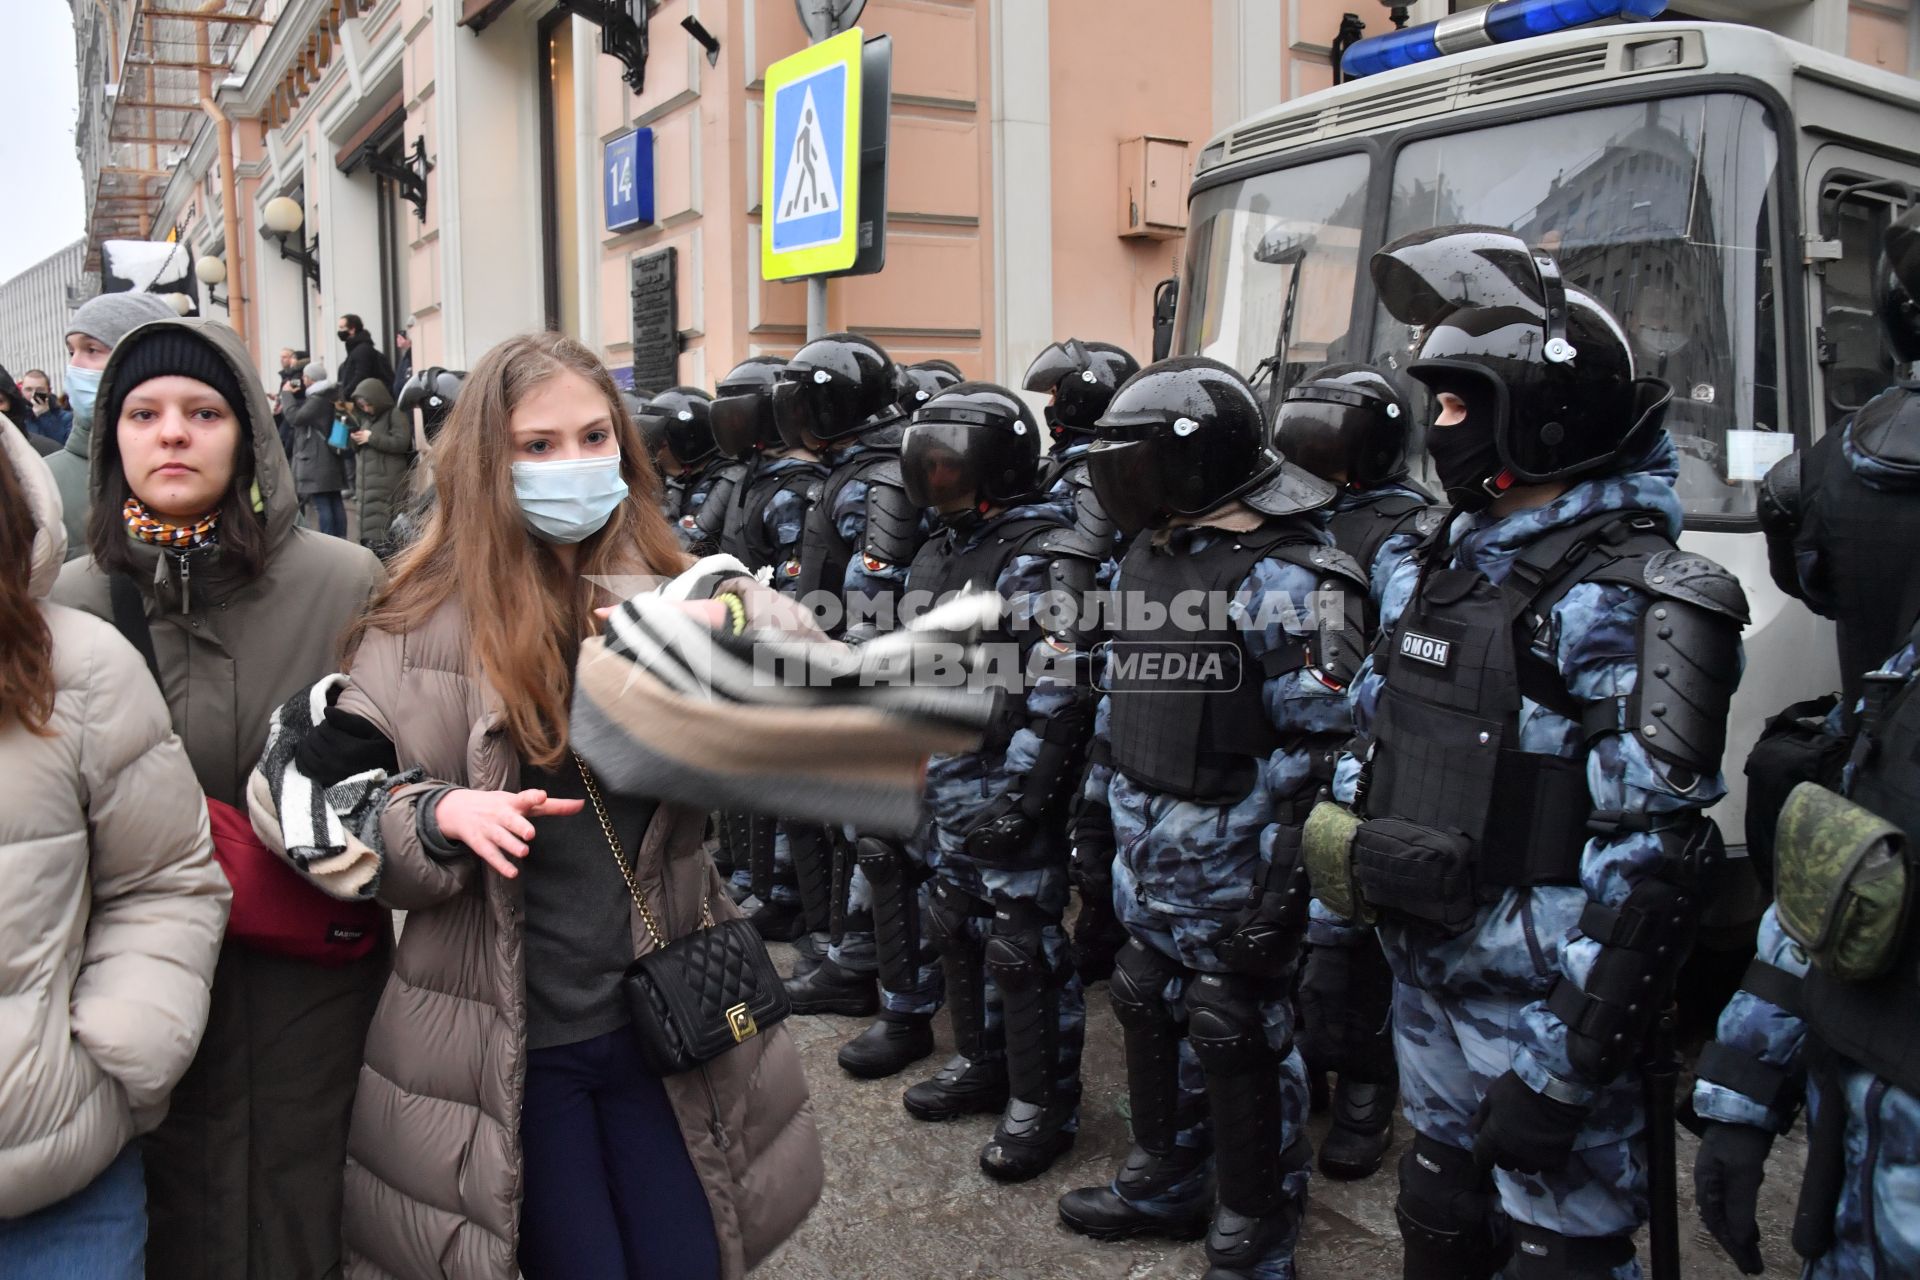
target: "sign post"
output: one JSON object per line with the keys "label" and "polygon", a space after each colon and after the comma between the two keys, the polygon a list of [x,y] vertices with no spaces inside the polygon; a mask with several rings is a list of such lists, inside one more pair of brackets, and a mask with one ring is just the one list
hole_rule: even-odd
{"label": "sign post", "polygon": [[890,39],[881,36],[869,43],[856,26],[769,66],[766,71],[762,203],[762,275],[767,280],[808,279],[808,341],[823,335],[826,329],[826,279],[833,275],[876,273],[884,263],[886,142],[890,109]]}

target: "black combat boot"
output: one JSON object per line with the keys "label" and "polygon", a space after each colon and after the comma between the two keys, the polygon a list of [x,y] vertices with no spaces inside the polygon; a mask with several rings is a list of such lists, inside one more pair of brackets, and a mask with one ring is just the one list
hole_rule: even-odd
{"label": "black combat boot", "polygon": [[[1179,1240],[1196,1240],[1207,1233],[1211,1224],[1212,1187],[1204,1183],[1191,1203],[1169,1212],[1151,1212],[1135,1206],[1164,1196],[1166,1191],[1190,1176],[1207,1155],[1199,1148],[1177,1147],[1162,1157],[1135,1145],[1114,1184],[1083,1188],[1066,1193],[1058,1202],[1059,1218],[1069,1229],[1099,1241],[1116,1241],[1137,1236],[1153,1236]],[[1117,1184],[1124,1196],[1114,1191]]]}
{"label": "black combat boot", "polygon": [[765,941],[791,943],[806,931],[806,923],[798,905],[764,902],[749,918],[755,929]]}
{"label": "black combat boot", "polygon": [[804,973],[798,973],[785,981],[785,988],[795,1014],[832,1014],[855,1017],[870,1017],[880,1009],[880,997],[875,976],[870,973],[859,973],[843,967],[829,958],[822,961]]}
{"label": "black combat boot", "polygon": [[866,1079],[882,1078],[894,1075],[930,1055],[935,1047],[930,1016],[883,1012],[868,1028],[840,1049],[837,1059],[841,1068],[856,1077]]}
{"label": "black combat boot", "polygon": [[1341,1077],[1332,1094],[1333,1123],[1318,1153],[1319,1170],[1337,1180],[1362,1180],[1377,1171],[1392,1140],[1394,1110],[1398,1092],[1396,1083],[1370,1084]]}
{"label": "black combat boot", "polygon": [[1064,1099],[1044,1105],[1015,1098],[1009,1100],[994,1134],[982,1150],[978,1161],[984,1174],[1000,1182],[1013,1183],[1029,1181],[1043,1173],[1074,1144],[1076,1132],[1067,1127],[1077,1116],[1078,1099]]}
{"label": "black combat boot", "polygon": [[995,1055],[972,1059],[956,1054],[933,1076],[910,1087],[903,1094],[903,1105],[910,1115],[923,1121],[942,1122],[973,1114],[988,1114],[1001,1111],[1008,1103],[1008,1086],[1004,1056]]}

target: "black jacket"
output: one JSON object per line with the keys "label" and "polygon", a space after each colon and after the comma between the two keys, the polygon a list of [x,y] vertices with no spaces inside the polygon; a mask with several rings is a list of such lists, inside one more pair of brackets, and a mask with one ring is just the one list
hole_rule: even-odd
{"label": "black jacket", "polygon": [[357,388],[366,378],[375,378],[384,385],[391,386],[393,379],[393,370],[387,358],[374,343],[370,334],[363,333],[348,342],[348,354],[339,369],[336,384],[343,389]]}

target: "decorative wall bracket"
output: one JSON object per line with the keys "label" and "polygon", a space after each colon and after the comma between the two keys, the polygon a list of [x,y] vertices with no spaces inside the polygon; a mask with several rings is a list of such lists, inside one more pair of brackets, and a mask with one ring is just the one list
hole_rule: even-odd
{"label": "decorative wall bracket", "polygon": [[417,138],[411,152],[402,152],[397,159],[375,152],[368,154],[365,161],[366,167],[377,175],[384,177],[396,184],[400,195],[413,205],[417,220],[425,221],[428,197],[426,179],[435,166],[425,153],[424,135]]}
{"label": "decorative wall bracket", "polygon": [[263,225],[261,229],[261,238],[277,242],[281,260],[294,263],[301,267],[316,289],[321,286],[321,271],[319,257],[319,241],[317,237],[309,242],[296,239],[293,245],[289,245],[289,236],[297,233],[276,232]]}
{"label": "decorative wall bracket", "polygon": [[660,0],[559,0],[559,7],[599,26],[602,32],[601,52],[619,60],[625,68],[623,79],[636,96],[644,92],[645,69],[649,50],[648,21]]}

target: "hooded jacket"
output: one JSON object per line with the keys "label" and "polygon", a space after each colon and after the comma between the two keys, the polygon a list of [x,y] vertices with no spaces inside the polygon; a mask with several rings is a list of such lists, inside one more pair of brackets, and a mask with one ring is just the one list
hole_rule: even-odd
{"label": "hooded jacket", "polygon": [[[30,733],[14,718],[0,727],[0,858],[10,886],[0,911],[0,1161],[0,1220],[27,1214],[68,1197],[93,1181],[132,1138],[155,1127],[200,1041],[230,892],[212,859],[205,803],[140,655],[105,623],[69,608],[41,605],[51,637],[56,696],[49,737]],[[29,571],[32,595],[44,601],[58,575],[66,544],[53,478],[17,431],[0,429],[0,463],[19,475],[36,527]]]}
{"label": "hooded jacket", "polygon": [[340,493],[347,486],[343,456],[332,448],[329,441],[335,417],[331,382],[316,383],[288,412],[287,419],[291,450],[290,457],[296,492],[302,499],[318,494]]}
{"label": "hooded jacket", "polygon": [[[367,442],[356,445],[355,507],[358,515],[358,536],[362,545],[380,551],[391,542],[393,518],[408,499],[414,458],[413,435],[409,415],[398,409],[386,385],[369,376],[354,387],[354,427],[371,433]],[[363,415],[356,406],[363,401],[374,411]]]}
{"label": "hooded jacket", "polygon": [[[145,1147],[149,1202],[148,1274],[209,1280],[332,1275],[340,1260],[339,1218],[346,1125],[365,1033],[388,964],[384,950],[337,970],[236,946],[222,947],[205,1041],[177,1091],[173,1113]],[[245,392],[259,513],[265,525],[266,565],[258,577],[245,578],[216,545],[184,552],[134,542],[131,547],[168,709],[205,794],[245,810],[246,781],[264,746],[271,717],[285,700],[337,669],[339,640],[383,576],[373,554],[346,541],[295,527],[298,500],[264,389],[237,334],[219,323],[171,318],[135,330],[117,344],[104,372],[99,403],[108,404],[125,355],[150,328],[176,327],[195,331],[221,355]],[[53,598],[107,620],[111,614],[108,580],[89,556],[64,566]],[[103,491],[117,448],[115,433],[106,433],[92,459],[94,501],[119,505],[122,495]]]}

